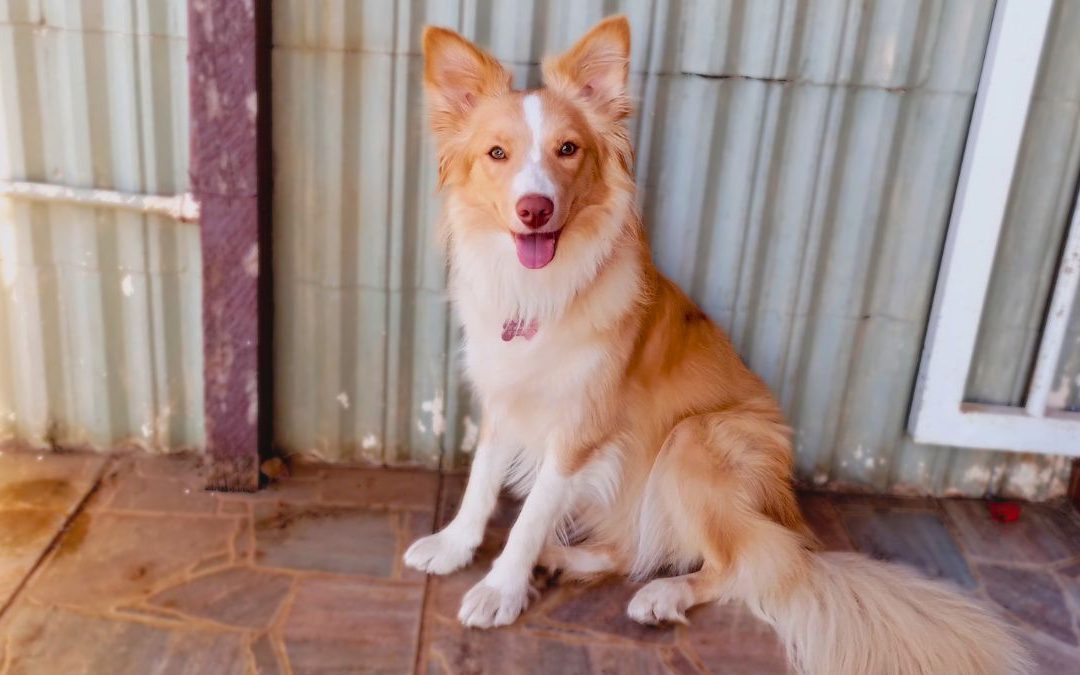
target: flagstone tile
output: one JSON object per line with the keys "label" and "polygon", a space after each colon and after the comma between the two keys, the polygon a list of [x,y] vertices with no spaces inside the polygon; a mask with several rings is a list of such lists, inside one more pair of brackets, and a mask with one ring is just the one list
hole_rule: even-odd
{"label": "flagstone tile", "polygon": [[164,673],[182,675],[201,675],[205,673],[240,674],[246,672],[247,650],[243,636],[237,633],[181,628],[168,628],[157,625],[85,614],[55,607],[23,606],[0,626],[0,632],[6,639],[8,650],[5,672],[11,675],[30,675],[50,673],[107,673],[111,675],[143,675],[147,673]]}
{"label": "flagstone tile", "polygon": [[1016,562],[1041,564],[1063,561],[1080,555],[1080,515],[1070,507],[1051,504],[1022,504],[1020,519],[1010,523],[998,523],[988,514],[986,502],[975,500],[943,500],[945,509],[953,524],[961,545],[967,554],[988,561],[1008,563]]}
{"label": "flagstone tile", "polygon": [[75,510],[94,486],[94,479],[108,460],[105,456],[76,453],[41,453],[7,449],[0,452],[0,607],[6,605],[58,535]]}
{"label": "flagstone tile", "polygon": [[308,570],[389,578],[393,574],[398,548],[398,514],[372,511],[358,508],[333,506],[259,503],[254,508],[255,561],[261,567],[297,570]]}
{"label": "flagstone tile", "polygon": [[201,457],[190,453],[179,453],[171,455],[152,456],[131,454],[117,457],[104,477],[92,500],[88,505],[88,510],[133,511],[166,514],[213,514],[218,508],[218,501],[214,493],[206,491]]}
{"label": "flagstone tile", "polygon": [[1073,621],[1061,587],[1050,572],[993,565],[979,565],[977,569],[989,597],[1014,617],[1066,644],[1074,646],[1080,645],[1072,626]]}
{"label": "flagstone tile", "polygon": [[37,602],[91,607],[116,606],[143,598],[185,576],[186,572],[203,560],[229,554],[231,538],[238,525],[235,520],[220,518],[178,517],[123,513],[83,512],[78,515],[60,540],[58,546],[26,588],[26,594]]}
{"label": "flagstone tile", "polygon": [[907,564],[917,569],[930,578],[941,578],[949,580],[965,588],[973,588],[977,585],[959,548],[938,514],[885,509],[844,512],[842,518],[845,528],[859,551],[877,559]]}
{"label": "flagstone tile", "polygon": [[283,640],[288,658],[295,673],[337,672],[402,673],[411,671],[416,655],[423,598],[422,584],[368,581],[354,578],[305,578],[300,581],[283,629]]}
{"label": "flagstone tile", "polygon": [[383,509],[434,512],[439,484],[439,477],[436,473],[421,471],[363,469],[347,467],[327,473],[319,483],[319,502],[326,504],[341,504],[379,510]]}
{"label": "flagstone tile", "polygon": [[690,611],[687,615],[691,626],[678,629],[684,632],[683,640],[703,664],[709,673],[760,675],[791,673],[784,650],[770,626],[756,618],[740,603],[711,603]]}
{"label": "flagstone tile", "polygon": [[850,551],[854,548],[849,536],[844,527],[838,510],[830,497],[824,494],[810,493],[799,494],[799,504],[804,517],[811,529],[817,536],[826,550],[843,551]]}
{"label": "flagstone tile", "polygon": [[244,567],[233,567],[193,578],[158,592],[146,600],[150,604],[191,616],[210,620],[221,624],[258,630],[267,628],[276,615],[292,584],[292,577]]}
{"label": "flagstone tile", "polygon": [[[574,630],[586,634],[610,635],[638,642],[659,643],[673,643],[676,633],[672,626],[646,626],[633,621],[627,615],[627,606],[641,585],[621,580],[612,579],[584,587],[575,585],[546,590],[552,597],[543,603],[543,617],[548,621],[558,625],[561,630]],[[539,618],[534,618],[538,612],[534,612],[530,619],[539,622]]]}

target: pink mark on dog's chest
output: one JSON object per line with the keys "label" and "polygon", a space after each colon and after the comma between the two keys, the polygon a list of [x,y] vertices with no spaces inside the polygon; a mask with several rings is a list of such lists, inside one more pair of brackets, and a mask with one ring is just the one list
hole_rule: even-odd
{"label": "pink mark on dog's chest", "polygon": [[519,336],[528,340],[535,336],[538,331],[538,323],[535,319],[526,325],[522,320],[515,319],[504,322],[501,336],[503,341],[508,342]]}

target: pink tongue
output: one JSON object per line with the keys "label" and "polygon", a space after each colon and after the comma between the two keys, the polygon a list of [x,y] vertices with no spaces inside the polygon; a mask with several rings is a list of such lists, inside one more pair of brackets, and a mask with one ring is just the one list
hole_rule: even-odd
{"label": "pink tongue", "polygon": [[539,269],[549,264],[554,257],[557,243],[557,233],[540,233],[536,234],[513,234],[520,263],[525,267],[531,269]]}

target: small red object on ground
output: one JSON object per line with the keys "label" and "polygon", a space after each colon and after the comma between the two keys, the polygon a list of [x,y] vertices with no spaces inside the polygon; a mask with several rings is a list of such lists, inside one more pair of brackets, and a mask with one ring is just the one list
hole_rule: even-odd
{"label": "small red object on ground", "polygon": [[1019,519],[1021,512],[1021,506],[1018,502],[1010,501],[1004,501],[1002,502],[989,502],[987,506],[991,516],[995,520],[1002,523],[1008,523],[1013,522]]}

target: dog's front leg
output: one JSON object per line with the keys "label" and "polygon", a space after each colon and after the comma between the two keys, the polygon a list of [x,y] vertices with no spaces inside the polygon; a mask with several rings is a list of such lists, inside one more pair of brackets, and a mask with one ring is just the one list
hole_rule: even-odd
{"label": "dog's front leg", "polygon": [[511,624],[528,605],[531,587],[529,583],[532,570],[543,546],[559,519],[565,515],[570,495],[570,478],[559,471],[557,459],[549,454],[543,460],[533,487],[525,500],[517,520],[512,528],[503,551],[495,561],[489,573],[464,596],[458,617],[464,625],[483,628]]}
{"label": "dog's front leg", "polygon": [[487,522],[497,502],[499,492],[504,479],[509,455],[499,444],[491,427],[490,418],[486,418],[480,441],[474,456],[466,489],[459,509],[453,520],[441,531],[421,538],[412,544],[403,556],[405,564],[418,570],[434,574],[448,574],[468,564],[482,540]]}

